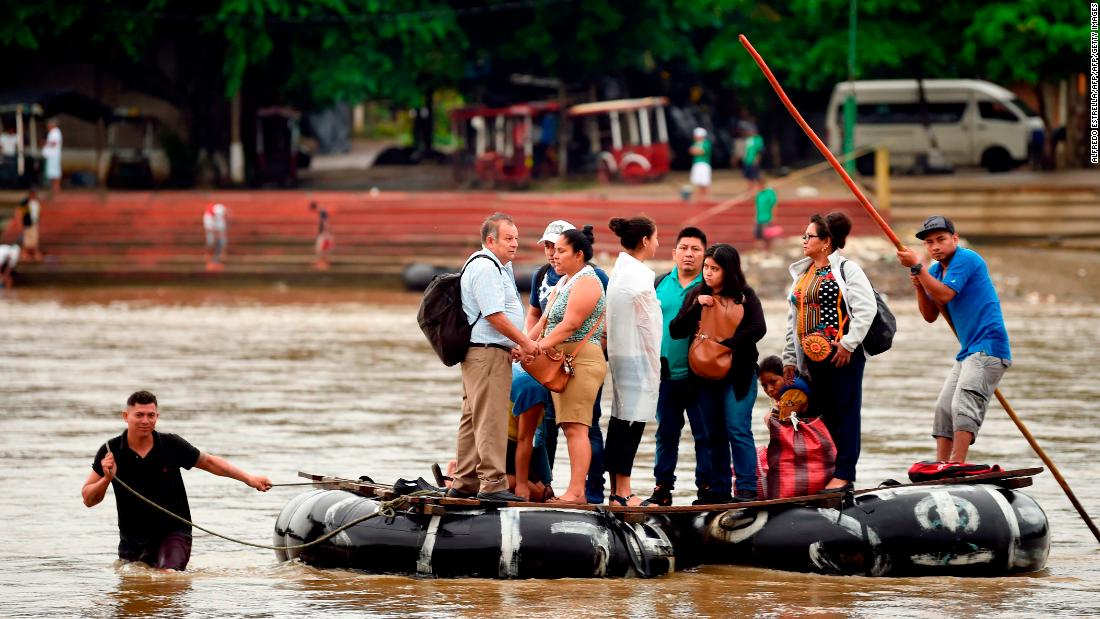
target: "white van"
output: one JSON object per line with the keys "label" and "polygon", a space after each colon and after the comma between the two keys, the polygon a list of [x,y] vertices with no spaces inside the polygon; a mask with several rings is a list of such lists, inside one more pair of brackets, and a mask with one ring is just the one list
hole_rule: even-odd
{"label": "white van", "polygon": [[[1005,171],[1027,160],[1032,140],[1042,140],[1043,123],[1038,115],[1006,89],[986,81],[963,79],[927,79],[922,82],[928,104],[926,113],[944,160],[955,166],[981,165],[991,171]],[[901,80],[870,80],[838,83],[834,88],[827,112],[827,136],[829,148],[838,155],[843,149],[844,101],[853,86],[857,104],[857,113],[854,148],[883,146],[889,149],[892,165],[908,167],[914,164],[918,156],[930,152],[930,137],[923,124],[916,79]],[[861,171],[866,172],[868,166],[860,165]],[[859,163],[870,163],[869,157]]]}

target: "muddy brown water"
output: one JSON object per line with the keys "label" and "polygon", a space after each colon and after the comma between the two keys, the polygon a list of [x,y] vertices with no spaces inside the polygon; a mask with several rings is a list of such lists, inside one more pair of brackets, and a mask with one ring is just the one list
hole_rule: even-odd
{"label": "muddy brown water", "polygon": [[[835,577],[712,565],[655,579],[536,581],[436,580],[370,575],[275,562],[272,552],[247,548],[197,532],[189,571],[167,574],[116,562],[117,529],[112,495],[94,509],[83,508],[79,491],[97,447],[124,427],[117,414],[129,392],[141,388],[153,389],[161,400],[160,430],[181,433],[199,447],[280,482],[294,482],[298,470],[391,480],[399,476],[429,475],[428,466],[452,457],[459,399],[458,371],[438,364],[415,325],[415,297],[398,294],[322,292],[275,288],[237,292],[170,289],[17,290],[0,296],[0,522],[5,530],[0,548],[0,616],[143,616],[562,616],[694,617],[699,616],[1021,616],[1094,614],[1100,595],[1100,549],[1048,473],[1027,491],[1040,502],[1052,522],[1053,544],[1047,570],[1031,575],[993,579]],[[1061,468],[1087,509],[1100,518],[1096,357],[1100,344],[1098,308],[1018,304],[1005,307],[1016,361],[1001,388]],[[893,351],[868,363],[859,482],[865,487],[903,474],[910,462],[931,457],[930,410],[955,347],[945,326],[924,324],[909,303],[896,300],[900,331]],[[276,513],[301,488],[278,488],[261,495],[233,481],[196,471],[185,472],[194,520],[217,531],[269,544]],[[1041,465],[1006,415],[994,404],[972,459],[1018,467]],[[653,430],[648,428],[637,458],[636,491],[652,485]],[[760,349],[768,354],[781,347],[783,304],[766,304],[769,332]],[[691,480],[691,457],[681,459],[680,480]],[[758,444],[767,439],[761,421],[753,424]],[[563,448],[555,477],[567,476]]]}

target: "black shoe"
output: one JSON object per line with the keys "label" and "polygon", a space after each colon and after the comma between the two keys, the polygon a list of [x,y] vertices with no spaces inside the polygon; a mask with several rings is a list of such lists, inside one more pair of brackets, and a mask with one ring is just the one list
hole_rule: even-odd
{"label": "black shoe", "polygon": [[737,490],[732,498],[732,502],[747,502],[754,501],[758,500],[757,493],[753,491],[741,490]]}
{"label": "black shoe", "polygon": [[487,493],[481,492],[476,495],[478,499],[487,501],[510,502],[527,502],[530,500],[519,496],[508,490],[503,490],[501,491]]}
{"label": "black shoe", "polygon": [[894,487],[902,485],[901,483],[896,480],[892,479],[886,479],[881,482],[878,487],[883,488]]}
{"label": "black shoe", "polygon": [[643,502],[647,505],[670,506],[674,503],[672,495],[673,485],[657,484],[654,489],[650,497]]}
{"label": "black shoe", "polygon": [[698,494],[698,498],[693,503],[693,505],[707,505],[726,504],[734,502],[731,494],[727,492],[716,492],[708,490],[704,491],[702,489]]}
{"label": "black shoe", "polygon": [[822,494],[841,494],[845,493],[850,492],[855,488],[852,482],[848,482],[843,485],[833,488],[826,488],[821,491]]}
{"label": "black shoe", "polygon": [[465,499],[470,499],[475,497],[477,493],[469,493],[458,490],[452,487],[453,488],[448,489],[445,495],[446,498]]}

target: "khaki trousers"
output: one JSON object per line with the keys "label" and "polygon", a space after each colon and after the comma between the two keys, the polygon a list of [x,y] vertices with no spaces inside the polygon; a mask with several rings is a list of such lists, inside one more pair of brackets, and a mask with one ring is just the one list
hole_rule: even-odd
{"label": "khaki trousers", "polygon": [[507,440],[511,382],[512,375],[510,353],[500,348],[471,347],[461,365],[463,388],[462,410],[457,439],[456,469],[454,475],[453,488],[460,492],[469,493],[479,492],[488,493],[507,490],[506,467]]}

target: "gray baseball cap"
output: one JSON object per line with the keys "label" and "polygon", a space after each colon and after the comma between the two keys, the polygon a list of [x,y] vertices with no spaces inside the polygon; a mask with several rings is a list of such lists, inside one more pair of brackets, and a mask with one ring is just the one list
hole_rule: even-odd
{"label": "gray baseball cap", "polygon": [[915,235],[918,239],[923,240],[929,234],[936,231],[946,231],[951,234],[955,234],[955,228],[953,222],[949,219],[943,216],[935,215],[927,218],[923,223],[922,227]]}

